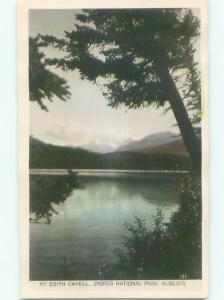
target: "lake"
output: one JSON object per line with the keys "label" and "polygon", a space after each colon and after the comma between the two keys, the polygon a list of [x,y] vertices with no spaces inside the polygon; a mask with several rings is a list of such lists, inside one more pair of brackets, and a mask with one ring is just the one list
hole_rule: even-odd
{"label": "lake", "polygon": [[[59,176],[57,172],[52,174],[39,172],[38,175],[31,175],[31,201],[30,228],[30,280],[78,279],[94,279],[99,278],[101,266],[106,264],[110,265],[116,262],[117,257],[113,249],[122,247],[123,236],[127,234],[127,230],[123,223],[128,222],[133,222],[136,216],[145,220],[149,229],[153,224],[153,217],[158,207],[164,215],[164,222],[168,221],[171,215],[178,207],[178,196],[177,185],[178,176],[159,174],[155,176],[135,176],[120,176],[119,171],[117,176],[113,172],[113,176],[94,176],[88,172],[88,176],[80,176],[79,185],[75,187],[69,183],[67,177]],[[39,219],[35,220],[35,213],[39,214]],[[57,191],[57,188],[64,192]]]}

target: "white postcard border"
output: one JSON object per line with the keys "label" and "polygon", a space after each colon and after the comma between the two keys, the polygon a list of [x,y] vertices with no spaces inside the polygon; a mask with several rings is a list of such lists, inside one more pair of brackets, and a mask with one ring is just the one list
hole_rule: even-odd
{"label": "white postcard border", "polygon": [[[111,1],[99,0],[84,0],[80,1],[72,0],[25,0],[18,3],[18,68],[17,72],[18,76],[19,112],[19,171],[20,175],[19,179],[20,213],[20,267],[21,297],[26,298],[164,298],[178,298],[182,297],[189,298],[203,298],[207,296],[208,292],[208,66],[207,62],[208,54],[207,50],[208,46],[207,35],[207,5],[206,1],[200,0],[136,0],[133,1],[125,0],[120,1],[116,0]],[[67,9],[90,8],[140,8],[167,7],[199,7],[201,10],[201,54],[202,84],[202,162],[202,197],[203,201],[202,210],[202,280],[189,280],[183,281],[187,285],[171,286],[181,280],[148,280],[148,282],[158,282],[156,286],[150,285],[145,287],[142,279],[142,286],[116,286],[94,287],[94,281],[87,281],[90,286],[78,287],[72,286],[73,281],[64,281],[65,285],[53,287],[49,286],[49,281],[45,286],[38,281],[29,281],[29,222],[26,221],[29,219],[29,111],[28,72],[28,9]],[[68,282],[70,282],[71,286],[68,286]],[[119,282],[118,279],[113,282]],[[161,282],[165,282],[164,286]]]}

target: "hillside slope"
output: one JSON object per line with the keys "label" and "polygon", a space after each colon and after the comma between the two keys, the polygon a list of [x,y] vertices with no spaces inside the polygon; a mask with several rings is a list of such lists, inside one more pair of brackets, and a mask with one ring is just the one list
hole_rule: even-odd
{"label": "hillside slope", "polygon": [[185,146],[181,137],[171,132],[160,132],[150,135],[149,135],[140,140],[135,141],[118,148],[117,151],[121,151],[151,153],[159,153],[181,155],[187,156],[188,154]]}
{"label": "hillside slope", "polygon": [[149,147],[145,148],[139,150],[139,152],[146,153],[154,153],[154,154],[158,153],[163,154],[161,153],[167,154],[171,154],[185,156],[189,156],[189,155],[185,146],[181,139],[167,144],[163,144],[158,146],[153,147]]}
{"label": "hillside slope", "polygon": [[92,169],[112,169],[147,170],[186,170],[190,169],[190,158],[177,155],[161,153],[149,153],[123,152],[125,151],[107,153],[103,154],[88,151],[80,148],[64,147],[45,143],[37,139],[30,138],[30,168],[69,168]]}

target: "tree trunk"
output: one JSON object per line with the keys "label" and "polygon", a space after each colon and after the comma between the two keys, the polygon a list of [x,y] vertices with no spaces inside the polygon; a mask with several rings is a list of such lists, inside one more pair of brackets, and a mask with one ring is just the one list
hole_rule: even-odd
{"label": "tree trunk", "polygon": [[159,75],[168,97],[169,102],[175,117],[181,133],[183,140],[191,158],[194,170],[199,174],[201,174],[201,142],[195,133],[193,127],[182,99],[176,86],[168,70],[168,68],[160,66],[158,69]]}

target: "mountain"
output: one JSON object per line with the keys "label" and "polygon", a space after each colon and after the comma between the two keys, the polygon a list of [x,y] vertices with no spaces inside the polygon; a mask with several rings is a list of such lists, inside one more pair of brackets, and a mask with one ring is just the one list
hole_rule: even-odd
{"label": "mountain", "polygon": [[163,144],[158,146],[145,148],[140,150],[138,150],[142,153],[148,153],[154,154],[158,153],[162,154],[162,153],[179,155],[184,156],[189,156],[189,155],[184,144],[182,140],[178,140],[167,144]]}
{"label": "mountain", "polygon": [[84,144],[79,146],[81,148],[85,149],[89,151],[100,153],[106,153],[115,152],[117,148],[130,143],[134,140],[133,139],[127,138],[123,140],[119,140],[113,139],[115,140],[109,139],[101,139],[94,141],[93,141],[88,144]]}
{"label": "mountain", "polygon": [[82,145],[80,146],[79,147],[89,151],[100,153],[106,153],[113,152],[115,150],[116,146],[110,144],[106,144],[98,142],[92,142],[86,145]]}
{"label": "mountain", "polygon": [[47,168],[92,169],[103,169],[134,170],[189,170],[191,167],[190,158],[174,154],[160,153],[134,152],[130,151],[125,151],[106,153],[103,154],[90,151],[80,148],[67,147],[54,145],[42,142],[42,141],[32,137],[30,139],[30,168]]}
{"label": "mountain", "polygon": [[171,154],[184,155],[188,155],[186,148],[181,137],[171,132],[157,132],[159,133],[152,134],[147,136],[140,140],[135,141],[127,144],[116,149],[116,151],[123,152],[121,151],[130,152],[153,153],[162,153]]}

